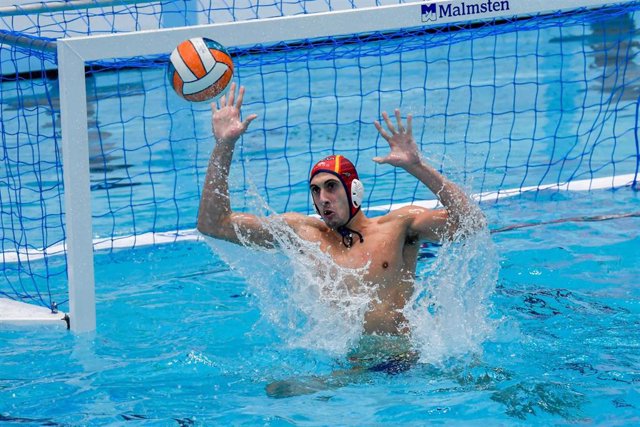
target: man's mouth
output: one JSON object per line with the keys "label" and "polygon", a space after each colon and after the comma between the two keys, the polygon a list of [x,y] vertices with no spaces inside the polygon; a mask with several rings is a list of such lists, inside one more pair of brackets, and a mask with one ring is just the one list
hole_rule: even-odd
{"label": "man's mouth", "polygon": [[325,217],[329,217],[329,216],[333,215],[334,212],[331,210],[325,210],[327,209],[323,210],[323,214]]}

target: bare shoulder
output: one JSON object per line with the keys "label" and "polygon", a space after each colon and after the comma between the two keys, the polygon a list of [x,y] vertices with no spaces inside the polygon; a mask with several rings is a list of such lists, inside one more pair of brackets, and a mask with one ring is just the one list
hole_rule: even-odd
{"label": "bare shoulder", "polygon": [[397,209],[382,217],[382,220],[389,223],[396,223],[398,227],[401,227],[408,236],[413,236],[421,240],[440,241],[446,231],[448,214],[445,209],[430,209],[411,205]]}
{"label": "bare shoulder", "polygon": [[280,216],[284,222],[292,228],[296,233],[302,237],[308,236],[311,234],[321,231],[326,231],[327,227],[325,223],[318,218],[294,212],[281,214]]}
{"label": "bare shoulder", "polygon": [[400,223],[409,224],[413,221],[418,217],[423,216],[428,216],[433,214],[438,211],[417,206],[410,205],[399,208],[392,211],[380,218],[381,224],[384,223],[396,222]]}

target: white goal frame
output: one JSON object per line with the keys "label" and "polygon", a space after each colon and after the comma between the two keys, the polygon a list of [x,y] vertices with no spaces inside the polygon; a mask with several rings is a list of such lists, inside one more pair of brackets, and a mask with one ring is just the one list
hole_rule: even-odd
{"label": "white goal frame", "polygon": [[88,61],[162,54],[167,54],[183,40],[197,36],[211,38],[228,47],[249,46],[261,43],[267,44],[288,40],[296,40],[434,26],[455,23],[527,16],[623,3],[598,0],[564,0],[561,7],[547,0],[508,1],[509,9],[464,16],[439,17],[435,20],[423,20],[422,5],[453,6],[464,7],[470,3],[485,4],[489,1],[436,0],[431,2],[414,3],[246,21],[115,34],[66,38],[57,40],[62,142],[67,261],[71,329],[76,333],[93,331],[96,327],[95,291],[89,161],[89,151],[85,77],[85,66]]}

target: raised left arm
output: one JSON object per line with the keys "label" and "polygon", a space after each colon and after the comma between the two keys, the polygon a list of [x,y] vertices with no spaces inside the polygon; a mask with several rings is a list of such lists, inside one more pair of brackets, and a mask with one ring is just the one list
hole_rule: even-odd
{"label": "raised left arm", "polygon": [[387,156],[372,159],[381,164],[389,164],[403,169],[415,177],[434,193],[444,207],[444,211],[413,208],[405,211],[413,221],[409,226],[411,232],[418,234],[422,238],[434,240],[450,239],[463,224],[469,224],[469,231],[486,227],[486,219],[480,210],[469,198],[460,187],[453,183],[424,161],[412,134],[412,116],[408,115],[405,128],[398,108],[395,112],[396,125],[394,125],[386,112],[381,113],[388,130],[383,129],[382,125],[376,120],[374,124],[379,133],[389,144],[391,150]]}

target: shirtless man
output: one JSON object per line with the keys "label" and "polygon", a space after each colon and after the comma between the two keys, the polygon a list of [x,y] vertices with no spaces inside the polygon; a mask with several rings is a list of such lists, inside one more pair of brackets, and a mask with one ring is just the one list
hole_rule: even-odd
{"label": "shirtless man", "polygon": [[[368,218],[360,209],[363,193],[354,165],[342,156],[330,156],[317,163],[311,171],[309,183],[313,201],[321,219],[297,213],[285,213],[280,217],[303,240],[319,243],[322,251],[330,255],[337,265],[348,268],[361,268],[368,265],[362,283],[369,283],[377,288],[377,295],[365,316],[363,328],[367,335],[405,335],[409,330],[402,311],[413,290],[413,284],[420,242],[424,240],[436,242],[452,238],[464,217],[471,215],[476,228],[484,225],[484,217],[472,204],[463,191],[423,161],[412,134],[412,115],[407,116],[406,127],[397,108],[394,123],[386,113],[381,113],[388,131],[377,121],[373,122],[381,136],[389,143],[390,152],[387,156],[373,158],[377,163],[390,165],[404,169],[429,188],[438,198],[445,209],[432,210],[414,206],[400,208],[380,217]],[[228,189],[228,175],[236,142],[256,117],[255,113],[242,120],[240,114],[244,93],[242,86],[237,94],[234,82],[227,96],[221,98],[218,105],[212,104],[212,123],[216,144],[210,159],[200,204],[197,229],[206,235],[240,244],[241,240],[264,246],[274,246],[274,239],[263,219],[252,214],[232,212]]]}

